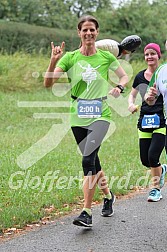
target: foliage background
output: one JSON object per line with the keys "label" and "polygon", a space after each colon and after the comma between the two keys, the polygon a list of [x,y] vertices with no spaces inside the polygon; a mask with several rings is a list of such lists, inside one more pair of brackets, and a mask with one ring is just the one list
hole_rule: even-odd
{"label": "foliage background", "polygon": [[129,35],[136,34],[140,36],[143,42],[141,47],[138,49],[136,57],[141,57],[141,53],[143,52],[143,48],[147,43],[154,42],[160,44],[163,54],[165,50],[164,44],[167,38],[166,32],[167,28],[166,16],[167,10],[167,0],[122,0],[118,1],[108,0],[55,0],[1,0],[0,5],[0,47],[2,52],[13,53],[19,50],[24,50],[31,53],[33,51],[46,53],[50,47],[50,41],[54,41],[59,44],[62,40],[66,42],[66,50],[72,50],[78,47],[79,42],[77,36],[76,29],[76,25],[79,17],[84,14],[91,14],[98,18],[100,25],[100,38],[108,38],[113,39],[119,42],[125,37]]}

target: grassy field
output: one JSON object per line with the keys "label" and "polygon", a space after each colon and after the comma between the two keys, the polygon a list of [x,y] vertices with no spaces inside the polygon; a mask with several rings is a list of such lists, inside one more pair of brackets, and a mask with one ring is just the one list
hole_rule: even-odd
{"label": "grassy field", "polygon": [[[12,56],[5,55],[1,55],[0,70],[0,99],[1,105],[0,132],[0,228],[2,232],[8,228],[23,228],[26,224],[38,222],[46,216],[55,218],[72,210],[72,209],[81,207],[83,198],[82,189],[82,175],[81,158],[71,132],[67,124],[68,120],[68,108],[63,107],[63,102],[69,100],[69,92],[64,92],[64,96],[55,95],[54,90],[43,88],[43,72],[46,70],[49,60],[40,55],[28,55],[19,53]],[[101,162],[107,176],[110,187],[116,195],[122,195],[127,193],[136,186],[148,186],[148,181],[146,178],[147,172],[146,168],[142,167],[139,159],[138,140],[136,125],[139,114],[125,116],[113,110],[113,122],[111,125],[110,135],[104,142],[101,148],[100,153]],[[136,63],[132,67],[135,73],[144,67],[141,63]],[[100,202],[102,198],[97,189],[94,200]],[[56,101],[60,103],[60,107],[52,107],[52,104]],[[124,95],[127,96],[130,89],[131,81]],[[127,111],[127,99],[124,106]],[[66,119],[62,119],[62,112]],[[161,158],[165,160],[165,153]],[[63,131],[64,137],[60,136]],[[59,140],[60,144],[56,145]]]}

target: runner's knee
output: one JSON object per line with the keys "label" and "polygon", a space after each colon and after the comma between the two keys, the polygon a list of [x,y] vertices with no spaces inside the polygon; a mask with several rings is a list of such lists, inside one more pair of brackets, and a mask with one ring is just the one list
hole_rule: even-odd
{"label": "runner's knee", "polygon": [[94,160],[89,156],[84,156],[82,160],[82,165],[84,173],[84,176],[93,175],[97,174]]}

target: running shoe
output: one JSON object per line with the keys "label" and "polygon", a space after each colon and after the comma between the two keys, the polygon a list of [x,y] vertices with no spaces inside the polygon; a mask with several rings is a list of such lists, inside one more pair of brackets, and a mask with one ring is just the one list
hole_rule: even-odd
{"label": "running shoe", "polygon": [[162,172],[159,183],[160,184],[160,188],[162,188],[164,186],[165,180],[165,175],[167,171],[167,165],[166,164],[162,164],[164,165],[161,165],[162,169]]}
{"label": "running shoe", "polygon": [[113,205],[115,201],[115,197],[112,192],[110,192],[112,197],[110,200],[106,198],[104,198],[104,202],[101,215],[104,217],[109,217],[113,215],[114,213],[113,209]]}
{"label": "running shoe", "polygon": [[86,211],[82,211],[80,215],[76,218],[74,219],[73,224],[78,226],[91,227],[92,227],[92,215],[90,216]]}
{"label": "running shoe", "polygon": [[148,202],[156,202],[162,199],[161,190],[160,190],[156,188],[152,189],[149,193],[148,200]]}

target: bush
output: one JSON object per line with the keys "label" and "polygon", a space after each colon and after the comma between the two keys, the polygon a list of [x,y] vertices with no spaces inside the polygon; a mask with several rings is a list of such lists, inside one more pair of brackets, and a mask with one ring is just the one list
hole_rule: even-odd
{"label": "bush", "polygon": [[50,42],[54,40],[54,43],[59,45],[63,41],[67,42],[66,43],[66,50],[72,50],[78,47],[79,43],[79,39],[76,30],[73,31],[59,30],[51,28],[42,27],[42,26],[29,25],[24,23],[6,22],[1,21],[0,24],[0,44],[1,52],[5,52],[11,54],[15,53],[17,51],[22,51],[30,53],[34,52],[38,53],[39,52],[48,53],[48,49],[50,53]]}
{"label": "bush", "polygon": [[[44,54],[49,53],[50,55],[50,42],[53,41],[56,45],[60,45],[63,40],[66,44],[65,49],[67,51],[75,50],[79,46],[80,40],[77,33],[76,29],[72,30],[67,30],[50,28],[41,26],[30,25],[25,23],[11,22],[4,21],[0,20],[0,47],[1,53],[13,54],[17,51],[22,51],[28,53],[39,53],[39,52]],[[100,32],[98,39],[110,38],[119,42],[122,40],[117,36],[112,36],[107,33],[105,34]]]}

